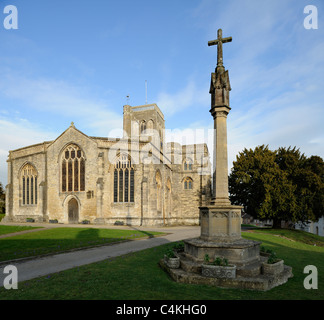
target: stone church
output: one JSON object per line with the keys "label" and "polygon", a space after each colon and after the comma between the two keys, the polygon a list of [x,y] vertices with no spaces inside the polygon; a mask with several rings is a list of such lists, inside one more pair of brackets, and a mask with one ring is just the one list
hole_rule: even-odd
{"label": "stone church", "polygon": [[211,197],[211,167],[207,145],[203,144],[181,145],[174,142],[165,143],[165,124],[164,115],[156,104],[132,107],[125,104],[123,111],[123,138],[91,137],[76,128],[73,123],[56,139],[10,151],[8,158],[8,183],[6,187],[6,212],[5,221],[25,222],[28,218],[38,222],[113,224],[120,223],[139,226],[170,225],[196,225],[200,223],[199,208],[209,202]]}

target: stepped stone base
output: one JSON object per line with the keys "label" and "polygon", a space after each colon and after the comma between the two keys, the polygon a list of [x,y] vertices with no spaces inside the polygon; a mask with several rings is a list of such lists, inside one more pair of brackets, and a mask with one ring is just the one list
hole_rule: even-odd
{"label": "stepped stone base", "polygon": [[180,283],[199,284],[210,285],[218,287],[227,288],[234,288],[255,290],[262,291],[266,291],[285,283],[292,277],[292,270],[290,266],[285,266],[283,271],[277,275],[262,275],[250,277],[239,275],[234,279],[214,278],[205,277],[200,274],[195,273],[191,272],[187,272],[182,269],[171,269],[167,267],[163,259],[160,260],[160,265],[164,270],[168,272],[173,280]]}
{"label": "stepped stone base", "polygon": [[195,239],[186,240],[184,241],[185,247],[185,254],[192,259],[198,262],[203,262],[207,253],[212,261],[216,257],[221,257],[226,258],[229,262],[238,266],[241,266],[260,261],[260,257],[259,255],[261,242],[243,239],[241,238],[237,240],[230,242],[209,241],[205,241],[200,238],[193,238]]}
{"label": "stepped stone base", "polygon": [[[234,288],[256,290],[265,291],[286,283],[289,278],[293,277],[292,268],[288,266],[284,266],[281,271],[273,274],[263,274],[262,262],[266,262],[267,258],[259,255],[259,250],[260,242],[253,241],[242,239],[228,243],[207,242],[198,237],[194,239],[184,240],[185,246],[184,252],[178,254],[180,261],[180,268],[175,269],[168,267],[163,258],[160,260],[159,264],[171,277],[174,281],[184,283],[209,285],[227,288]],[[205,254],[208,254],[211,260],[217,257],[223,257],[227,259],[230,264],[236,265],[236,276],[234,279],[224,278],[216,278],[206,277],[202,275],[202,265],[204,261]]]}

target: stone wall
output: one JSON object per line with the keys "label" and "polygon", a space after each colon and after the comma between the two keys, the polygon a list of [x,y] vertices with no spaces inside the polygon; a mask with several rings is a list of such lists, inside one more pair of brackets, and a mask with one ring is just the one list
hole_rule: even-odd
{"label": "stone wall", "polygon": [[[32,218],[39,222],[53,220],[57,220],[62,223],[69,223],[69,201],[74,198],[77,202],[78,216],[78,221],[88,220],[93,223],[106,223],[113,224],[117,221],[132,225],[192,225],[199,224],[199,206],[204,205],[210,200],[210,165],[208,151],[206,145],[200,145],[182,146],[178,144],[171,144],[164,151],[165,143],[161,147],[153,143],[148,135],[129,138],[116,139],[89,137],[77,129],[72,125],[55,140],[11,151],[8,158],[8,183],[6,187],[6,220],[23,222],[28,218]],[[82,150],[85,160],[85,191],[62,192],[62,159],[65,148],[72,144]],[[134,172],[134,202],[115,203],[113,195],[114,177],[114,170],[117,157],[124,153],[131,155]],[[142,121],[153,120],[153,126],[159,130],[164,128],[164,120],[163,115],[156,105],[135,107],[125,106],[124,111],[124,130],[130,131],[131,120]],[[37,170],[37,205],[22,205],[22,183],[21,170],[27,162]],[[206,159],[207,174],[201,174],[201,157]],[[192,180],[191,188],[184,189],[184,180],[188,177]],[[192,161],[191,169],[183,167],[186,159]]]}

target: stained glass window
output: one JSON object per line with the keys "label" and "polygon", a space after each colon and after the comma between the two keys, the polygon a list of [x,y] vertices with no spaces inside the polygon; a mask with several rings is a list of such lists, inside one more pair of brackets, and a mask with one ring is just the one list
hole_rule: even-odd
{"label": "stained glass window", "polygon": [[121,155],[117,160],[115,164],[114,175],[114,186],[113,190],[114,194],[114,202],[134,202],[134,170],[130,158],[126,155]]}
{"label": "stained glass window", "polygon": [[64,150],[63,154],[64,156],[62,160],[61,181],[61,188],[62,192],[74,192],[85,191],[85,160],[83,152],[77,145],[71,144]]}
{"label": "stained glass window", "polygon": [[22,205],[36,205],[37,203],[37,172],[35,168],[30,164],[26,164],[22,169],[21,174],[22,176],[21,180],[22,186],[21,191],[22,189]]}

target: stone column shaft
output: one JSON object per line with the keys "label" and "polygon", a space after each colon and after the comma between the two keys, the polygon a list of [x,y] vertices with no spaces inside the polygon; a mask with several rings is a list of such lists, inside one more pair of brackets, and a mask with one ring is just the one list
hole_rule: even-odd
{"label": "stone column shaft", "polygon": [[225,106],[223,107],[218,107],[211,110],[214,120],[214,152],[213,163],[214,167],[213,178],[213,197],[212,204],[220,204],[229,205],[230,203],[228,193],[228,168],[227,145],[227,115],[230,109],[230,108]]}

